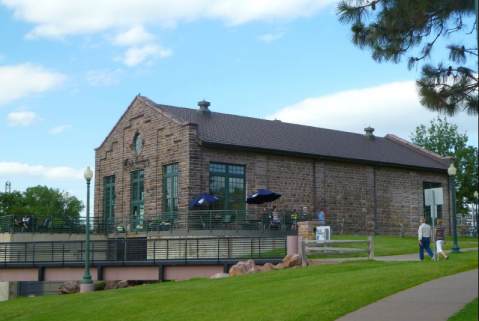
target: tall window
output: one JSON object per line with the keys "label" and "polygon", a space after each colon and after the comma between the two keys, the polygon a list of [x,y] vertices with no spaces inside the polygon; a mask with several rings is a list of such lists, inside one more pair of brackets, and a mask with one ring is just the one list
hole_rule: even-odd
{"label": "tall window", "polygon": [[178,211],[178,164],[172,164],[164,166],[163,172],[164,182],[163,181],[164,199],[163,206],[165,212],[171,212]]}
{"label": "tall window", "polygon": [[214,163],[210,163],[210,194],[220,197],[220,201],[212,203],[211,208],[219,210],[245,210],[245,166],[234,165]]}
{"label": "tall window", "polygon": [[[424,194],[424,190],[434,188],[439,188],[443,187],[441,183],[429,182],[423,182],[423,199],[424,217],[427,224],[432,224],[431,217],[431,206],[427,206],[425,205]],[[442,213],[443,205],[438,205],[437,208],[437,218],[441,218],[441,220],[443,216]]]}
{"label": "tall window", "polygon": [[115,189],[115,176],[109,176],[104,178],[104,217],[105,223],[108,223],[115,216],[114,211]]}
{"label": "tall window", "polygon": [[140,171],[135,171],[131,173],[131,216],[143,216],[144,212],[144,170],[138,170]]}

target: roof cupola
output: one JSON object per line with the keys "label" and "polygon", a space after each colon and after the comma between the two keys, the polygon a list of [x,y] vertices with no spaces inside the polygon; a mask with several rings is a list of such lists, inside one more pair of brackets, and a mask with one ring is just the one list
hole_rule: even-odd
{"label": "roof cupola", "polygon": [[198,102],[198,106],[201,108],[198,111],[198,113],[202,115],[202,116],[209,117],[211,116],[211,112],[208,107],[210,106],[210,102],[208,102],[203,99],[202,101]]}
{"label": "roof cupola", "polygon": [[371,140],[374,140],[375,139],[375,135],[373,134],[374,130],[374,128],[372,128],[369,126],[366,128],[364,128],[365,132],[365,137]]}

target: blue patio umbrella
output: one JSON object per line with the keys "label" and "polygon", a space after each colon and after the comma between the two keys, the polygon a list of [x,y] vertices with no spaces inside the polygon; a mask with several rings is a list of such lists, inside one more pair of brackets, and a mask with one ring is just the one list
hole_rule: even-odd
{"label": "blue patio umbrella", "polygon": [[271,202],[281,197],[281,194],[280,194],[270,191],[263,189],[259,189],[256,193],[248,197],[247,198],[246,203],[251,204],[262,204],[267,202]]}
{"label": "blue patio umbrella", "polygon": [[218,201],[220,200],[220,198],[209,194],[207,193],[202,193],[189,203],[188,206],[191,207],[199,205],[202,205]]}

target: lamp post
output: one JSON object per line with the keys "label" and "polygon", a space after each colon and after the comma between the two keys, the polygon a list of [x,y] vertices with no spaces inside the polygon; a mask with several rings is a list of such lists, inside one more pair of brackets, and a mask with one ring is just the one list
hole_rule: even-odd
{"label": "lamp post", "polygon": [[476,227],[475,225],[476,230],[478,229],[479,225],[478,208],[478,198],[479,194],[478,191],[475,191],[474,193],[475,205],[476,209],[475,207],[476,219]]}
{"label": "lamp post", "polygon": [[80,287],[80,292],[82,293],[94,291],[94,287],[92,279],[90,273],[90,225],[89,213],[90,193],[90,182],[93,177],[93,173],[89,166],[88,166],[84,173],[84,178],[86,179],[87,187],[87,192],[86,215],[86,243],[85,248],[86,246],[85,253],[85,273],[82,280]]}
{"label": "lamp post", "polygon": [[457,171],[457,170],[452,162],[450,166],[448,169],[448,173],[451,179],[451,184],[452,204],[453,226],[453,244],[451,253],[461,253],[457,241],[457,232],[456,211],[456,205],[455,178]]}

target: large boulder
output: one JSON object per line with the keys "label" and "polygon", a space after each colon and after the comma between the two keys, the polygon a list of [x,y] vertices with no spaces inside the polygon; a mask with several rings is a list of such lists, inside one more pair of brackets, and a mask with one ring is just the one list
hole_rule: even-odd
{"label": "large boulder", "polygon": [[130,286],[130,282],[127,280],[121,280],[123,281],[119,281],[117,284],[117,288],[125,288]]}
{"label": "large boulder", "polygon": [[261,267],[260,271],[263,272],[276,270],[275,266],[271,263],[266,263]]}
{"label": "large boulder", "polygon": [[300,254],[295,254],[293,255],[287,255],[282,261],[284,268],[290,268],[297,267],[302,265],[302,258]]}
{"label": "large boulder", "polygon": [[59,288],[61,294],[73,294],[78,293],[80,292],[80,288],[78,284],[76,282],[68,281],[63,283],[62,283]]}
{"label": "large boulder", "polygon": [[254,273],[258,272],[257,271],[257,267],[255,263],[251,258],[250,260],[246,261],[241,261],[239,262],[235,265],[230,268],[229,273],[230,276],[236,276]]}

